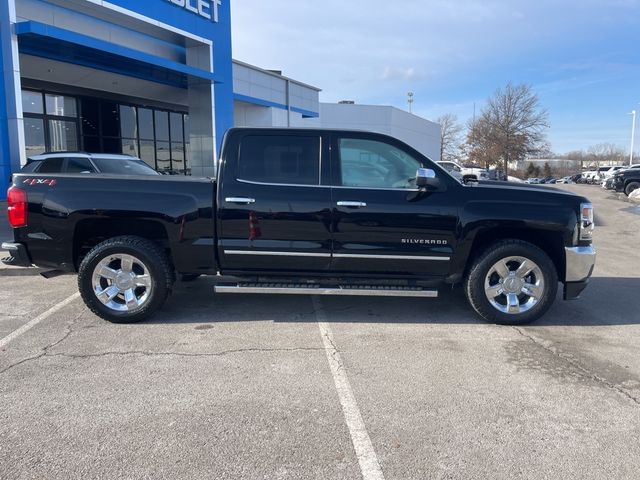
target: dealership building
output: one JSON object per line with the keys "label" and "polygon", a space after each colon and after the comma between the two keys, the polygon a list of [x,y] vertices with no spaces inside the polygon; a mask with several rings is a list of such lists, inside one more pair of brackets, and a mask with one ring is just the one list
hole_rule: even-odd
{"label": "dealership building", "polygon": [[[266,70],[232,59],[230,0],[0,0],[0,37],[2,57],[0,85],[0,196],[4,198],[8,177],[26,162],[27,157],[47,151],[78,151],[131,154],[139,157],[159,171],[200,176],[213,176],[216,155],[225,131],[232,126],[309,126],[342,127],[346,117],[355,129],[359,118],[380,120],[379,128],[368,128],[394,134],[414,144],[413,139],[424,144],[417,147],[434,158],[439,150],[439,126],[389,107],[376,107],[375,115],[351,104],[334,108],[355,108],[347,116],[337,114],[332,106],[321,107],[337,119],[322,119],[318,88],[286,77],[279,72]],[[421,131],[429,132],[427,142],[415,134]]]}

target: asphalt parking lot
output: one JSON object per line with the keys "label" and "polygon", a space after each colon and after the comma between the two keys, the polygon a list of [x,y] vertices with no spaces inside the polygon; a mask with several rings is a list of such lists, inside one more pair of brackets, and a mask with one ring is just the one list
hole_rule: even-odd
{"label": "asphalt parking lot", "polygon": [[444,292],[440,299],[261,297],[213,296],[211,279],[179,284],[161,314],[148,323],[112,326],[89,313],[77,296],[74,276],[48,280],[11,269],[0,269],[0,479],[140,478],[355,479],[492,478],[639,478],[640,474],[640,209],[595,186],[572,185],[561,187],[589,196],[596,207],[598,262],[593,281],[578,302],[557,302],[545,319],[530,327],[502,327],[484,324],[475,317],[460,291]]}

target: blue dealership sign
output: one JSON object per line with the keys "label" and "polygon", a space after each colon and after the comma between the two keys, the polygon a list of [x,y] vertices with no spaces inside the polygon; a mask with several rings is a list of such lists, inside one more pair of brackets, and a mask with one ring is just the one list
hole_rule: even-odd
{"label": "blue dealership sign", "polygon": [[185,8],[186,10],[206,19],[218,23],[219,21],[219,8],[222,4],[221,0],[166,0],[179,7]]}

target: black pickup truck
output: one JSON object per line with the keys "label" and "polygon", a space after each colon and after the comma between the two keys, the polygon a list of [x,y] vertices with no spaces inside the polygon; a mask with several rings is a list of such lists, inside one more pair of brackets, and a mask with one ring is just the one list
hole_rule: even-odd
{"label": "black pickup truck", "polygon": [[216,180],[194,178],[16,174],[8,193],[8,215],[14,229],[14,242],[2,245],[12,255],[3,260],[6,264],[45,267],[45,276],[77,272],[79,289],[87,306],[100,317],[113,322],[133,322],[145,319],[161,308],[177,277],[217,276],[216,293],[436,297],[443,285],[462,284],[472,308],[486,320],[506,324],[525,323],[541,317],[555,300],[559,282],[564,283],[564,299],[576,298],[586,286],[595,264],[593,209],[588,199],[551,188],[492,182],[463,185],[435,163],[407,145],[389,136],[363,132],[299,129],[231,129],[224,139]]}

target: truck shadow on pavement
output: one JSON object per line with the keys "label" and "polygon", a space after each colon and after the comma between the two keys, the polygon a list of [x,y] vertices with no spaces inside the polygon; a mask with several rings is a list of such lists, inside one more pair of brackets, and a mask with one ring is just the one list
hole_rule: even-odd
{"label": "truck shadow on pavement", "polygon": [[[317,316],[310,296],[252,295],[213,295],[214,279],[202,278],[194,282],[176,284],[174,292],[160,313],[145,323],[160,324],[193,324],[231,322],[254,322],[265,321],[277,323],[304,322],[317,322]],[[467,303],[461,287],[452,290],[443,288],[438,299],[397,298],[381,297],[321,297],[322,310],[328,322],[345,323],[424,324],[484,324]],[[593,279],[579,300],[564,302],[560,290],[556,302],[545,316],[532,325],[536,326],[607,326],[640,324],[640,303],[637,296],[640,291],[640,278],[612,278],[598,277]]]}

